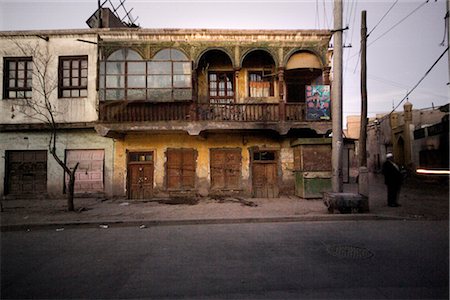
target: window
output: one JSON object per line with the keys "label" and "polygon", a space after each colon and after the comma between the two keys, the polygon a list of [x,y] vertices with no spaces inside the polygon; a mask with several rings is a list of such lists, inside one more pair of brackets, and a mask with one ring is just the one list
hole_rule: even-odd
{"label": "window", "polygon": [[87,97],[88,66],[88,56],[77,56],[75,57],[59,57],[59,76],[58,93],[60,98],[70,98]]}
{"label": "window", "polygon": [[143,60],[137,52],[129,49],[121,49],[110,55],[107,60],[101,63],[100,70],[100,94],[102,100],[135,100],[168,101],[191,100],[192,96],[191,69],[191,63],[185,55],[181,51],[174,49],[164,49],[158,52],[152,60],[147,61]]}
{"label": "window", "polygon": [[225,104],[234,102],[233,72],[210,72],[208,76],[209,82],[209,93],[210,103]]}
{"label": "window", "polygon": [[263,97],[267,97],[274,96],[273,78],[272,75],[264,75],[266,74],[270,74],[270,72],[258,71],[249,71],[249,96],[258,98]]}
{"label": "window", "polygon": [[33,63],[31,57],[16,57],[12,58],[4,58],[4,99],[28,99],[32,97],[32,79]]}

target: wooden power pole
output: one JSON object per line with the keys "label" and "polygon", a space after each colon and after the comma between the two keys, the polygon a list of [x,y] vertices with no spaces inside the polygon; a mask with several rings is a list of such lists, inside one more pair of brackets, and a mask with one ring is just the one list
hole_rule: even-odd
{"label": "wooden power pole", "polygon": [[367,41],[366,13],[363,9],[361,16],[361,76],[360,80],[361,96],[361,113],[360,124],[359,147],[359,167],[367,167],[367,152],[366,148],[367,132],[367,63],[366,59]]}

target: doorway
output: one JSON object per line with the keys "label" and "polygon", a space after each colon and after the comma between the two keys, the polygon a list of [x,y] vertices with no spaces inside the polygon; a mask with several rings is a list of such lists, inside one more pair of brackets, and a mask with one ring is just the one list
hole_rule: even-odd
{"label": "doorway", "polygon": [[129,199],[134,199],[139,200],[151,198],[153,195],[153,185],[154,163],[154,159],[153,152],[128,152],[128,195]]}
{"label": "doorway", "polygon": [[279,194],[278,179],[278,159],[276,151],[253,151],[252,158],[252,180],[253,198],[278,198]]}

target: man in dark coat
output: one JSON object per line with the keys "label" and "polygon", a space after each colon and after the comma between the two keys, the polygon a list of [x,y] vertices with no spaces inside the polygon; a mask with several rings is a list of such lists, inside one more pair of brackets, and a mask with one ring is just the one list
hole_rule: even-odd
{"label": "man in dark coat", "polygon": [[385,183],[387,186],[387,194],[388,206],[392,207],[396,207],[400,206],[398,203],[398,199],[401,183],[402,185],[403,176],[398,165],[394,163],[392,153],[388,153],[386,156],[386,160],[383,165],[382,169],[385,179]]}

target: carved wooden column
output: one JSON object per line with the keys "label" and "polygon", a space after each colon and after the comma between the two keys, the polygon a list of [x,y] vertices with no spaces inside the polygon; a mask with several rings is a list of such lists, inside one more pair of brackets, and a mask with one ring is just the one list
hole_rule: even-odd
{"label": "carved wooden column", "polygon": [[278,71],[278,82],[279,102],[279,115],[280,121],[285,121],[286,117],[286,92],[285,87],[284,68],[279,66]]}
{"label": "carved wooden column", "polygon": [[198,78],[197,71],[198,70],[194,69],[192,75],[192,100],[190,110],[190,120],[193,121],[197,121],[198,119]]}
{"label": "carved wooden column", "polygon": [[322,71],[322,77],[324,86],[325,85],[330,85],[330,75],[331,67],[324,67]]}

